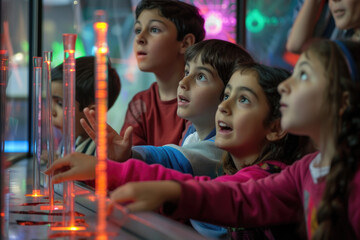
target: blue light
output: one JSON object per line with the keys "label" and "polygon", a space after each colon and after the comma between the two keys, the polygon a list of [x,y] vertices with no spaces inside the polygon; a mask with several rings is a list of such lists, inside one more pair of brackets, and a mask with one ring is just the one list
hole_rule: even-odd
{"label": "blue light", "polygon": [[28,143],[28,141],[5,141],[5,152],[28,152],[29,148]]}

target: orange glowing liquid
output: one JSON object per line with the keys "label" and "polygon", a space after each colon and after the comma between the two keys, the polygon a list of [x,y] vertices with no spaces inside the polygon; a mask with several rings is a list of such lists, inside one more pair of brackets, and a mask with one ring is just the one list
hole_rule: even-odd
{"label": "orange glowing liquid", "polygon": [[41,194],[40,190],[34,190],[33,189],[32,194],[25,194],[25,196],[30,197],[41,197],[45,196]]}
{"label": "orange glowing liquid", "polygon": [[51,230],[54,231],[81,231],[86,230],[86,227],[78,226],[70,226],[66,227],[51,227]]}

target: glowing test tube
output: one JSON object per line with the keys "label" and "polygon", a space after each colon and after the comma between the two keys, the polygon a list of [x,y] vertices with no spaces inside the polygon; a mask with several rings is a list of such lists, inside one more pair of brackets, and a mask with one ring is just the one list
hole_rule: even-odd
{"label": "glowing test tube", "polygon": [[[43,54],[43,81],[44,87],[42,87],[46,90],[45,97],[44,106],[45,126],[46,138],[47,156],[48,160],[47,165],[48,167],[53,163],[54,159],[54,149],[52,125],[52,105],[51,82],[51,71],[52,51],[45,51]],[[52,176],[47,176],[47,184],[44,186],[47,186],[47,191],[49,195],[50,209],[53,209],[54,201],[54,192],[53,185],[51,182]]]}
{"label": "glowing test tube", "polygon": [[33,166],[33,185],[32,196],[37,197],[42,196],[40,190],[40,169],[41,147],[41,140],[42,142],[41,133],[41,124],[42,116],[41,118],[42,108],[42,57],[33,57],[33,81],[32,98],[34,102],[33,107]]}
{"label": "glowing test tube", "polygon": [[6,160],[5,153],[5,140],[6,118],[6,87],[7,83],[8,61],[8,56],[6,50],[0,50],[0,162],[0,172],[1,176],[0,183],[0,216],[1,220],[0,239],[7,239],[7,231],[8,227],[6,227],[8,214],[6,205],[7,188],[6,165],[5,167]]}
{"label": "glowing test tube", "polygon": [[[75,75],[76,71],[75,52],[75,44],[77,36],[76,34],[63,34],[64,55],[63,70],[63,110],[64,114],[63,131],[64,155],[66,155],[75,152],[75,95],[76,91],[75,87],[76,83]],[[68,181],[63,183],[63,190],[64,212],[65,218],[66,220],[65,225],[70,227],[75,226],[74,205],[74,185],[72,181]],[[67,214],[69,214],[70,219],[68,219]]]}
{"label": "glowing test tube", "polygon": [[106,22],[106,18],[105,11],[101,10],[96,10],[95,15],[94,29],[95,33],[95,57],[96,61],[95,68],[95,87],[96,109],[96,115],[97,127],[96,131],[97,135],[96,141],[96,154],[97,158],[96,173],[96,192],[98,207],[97,211],[98,217],[98,222],[97,226],[98,238],[106,239],[106,207],[107,185],[106,169],[107,167],[106,161],[107,157],[107,130],[106,132],[107,125],[106,121],[107,111],[107,96],[108,92],[107,87],[107,55],[108,51],[107,40],[107,35],[108,25]]}

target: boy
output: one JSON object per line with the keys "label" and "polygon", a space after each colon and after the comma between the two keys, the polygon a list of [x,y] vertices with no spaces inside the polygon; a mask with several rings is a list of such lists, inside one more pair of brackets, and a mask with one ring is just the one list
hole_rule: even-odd
{"label": "boy", "polygon": [[133,145],[147,145],[160,146],[171,143],[175,144],[179,144],[181,138],[187,121],[177,116],[177,101],[176,96],[178,84],[182,78],[185,64],[184,59],[184,55],[186,48],[204,39],[205,34],[204,25],[204,20],[200,15],[196,7],[180,1],[172,0],[143,0],[137,5],[136,14],[134,50],[140,71],[155,73],[156,82],[152,84],[150,88],[135,95],[129,104],[125,118],[124,124],[120,132],[120,136],[124,136],[126,129],[131,125],[133,129]]}
{"label": "boy", "polygon": [[[80,119],[85,116],[82,110],[86,107],[91,109],[95,109],[95,58],[91,55],[86,57],[81,57],[76,59],[76,96],[75,119],[75,151],[85,153],[91,155],[95,154],[96,147],[95,143],[88,136],[80,124]],[[62,106],[63,100],[63,64],[60,64],[51,71],[52,82],[51,89],[53,102],[52,103],[52,122],[53,126],[61,130],[63,126],[63,110]],[[121,85],[120,84],[120,79],[115,69],[111,67],[110,63],[108,63],[108,108],[110,109],[116,100],[120,92]],[[60,148],[59,151],[63,151]]]}
{"label": "boy", "polygon": [[[113,160],[122,162],[132,157],[143,161],[149,164],[157,163],[169,168],[194,175],[207,175],[211,177],[216,177],[216,169],[219,161],[222,157],[224,152],[214,145],[215,135],[215,115],[218,105],[221,101],[223,90],[232,73],[233,65],[236,61],[245,62],[253,62],[252,58],[244,49],[237,45],[225,41],[212,39],[200,42],[190,47],[186,50],[185,57],[186,62],[185,69],[185,76],[179,83],[177,92],[178,98],[178,105],[177,112],[178,116],[191,122],[192,124],[189,128],[185,136],[182,146],[170,144],[159,147],[151,146],[137,146],[131,147],[131,133],[127,134],[123,137],[116,134],[112,128],[108,136],[108,142],[110,146],[108,149],[108,157]],[[84,109],[85,115],[89,121],[91,128],[84,120],[80,120],[82,125],[91,138],[95,139],[95,112],[88,109]],[[67,159],[76,158],[83,158],[79,155],[67,157]],[[109,161],[108,165],[114,164]]]}

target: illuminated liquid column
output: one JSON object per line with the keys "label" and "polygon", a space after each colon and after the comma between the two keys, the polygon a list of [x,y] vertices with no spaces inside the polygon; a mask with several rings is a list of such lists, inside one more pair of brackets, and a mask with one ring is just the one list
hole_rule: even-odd
{"label": "illuminated liquid column", "polygon": [[[51,71],[52,51],[45,51],[43,54],[43,87],[46,91],[45,95],[44,108],[45,128],[44,127],[45,134],[42,136],[46,136],[47,158],[48,158],[47,167],[48,167],[53,163],[54,159],[54,150],[52,120],[52,105],[51,82]],[[54,192],[53,185],[51,182],[52,176],[48,176],[47,179],[47,184],[46,184],[49,196],[50,208],[52,210],[54,203]]]}
{"label": "illuminated liquid column", "polygon": [[104,10],[96,10],[95,15],[94,29],[95,33],[95,56],[96,60],[95,69],[95,87],[96,109],[96,115],[97,127],[96,131],[97,135],[96,141],[96,153],[97,157],[96,174],[96,192],[98,203],[98,226],[97,224],[98,239],[106,239],[106,206],[107,184],[106,170],[107,164],[106,165],[107,153],[107,134],[106,130],[107,126],[106,120],[107,112],[107,96],[108,92],[107,87],[107,55],[108,51],[107,42],[107,35],[108,25],[105,20],[106,18]]}
{"label": "illuminated liquid column", "polygon": [[41,147],[41,123],[42,117],[41,119],[42,107],[42,57],[33,57],[33,81],[32,98],[34,102],[33,107],[33,185],[32,196],[34,197],[41,196],[40,191],[40,169]]}
{"label": "illuminated liquid column", "polygon": [[[76,71],[75,64],[75,44],[77,36],[76,34],[63,34],[64,55],[63,72],[63,108],[64,114],[63,131],[64,155],[66,155],[75,152],[75,92],[75,88],[76,82],[75,75]],[[63,223],[67,226],[75,226],[74,205],[74,186],[72,181],[68,181],[63,183],[63,192],[64,210],[65,218],[66,222]],[[69,217],[66,215],[69,214]]]}
{"label": "illuminated liquid column", "polygon": [[6,201],[5,196],[7,196],[7,186],[8,184],[6,176],[6,169],[5,165],[6,161],[5,153],[5,146],[6,112],[6,88],[7,82],[8,62],[8,58],[6,50],[0,50],[0,162],[0,175],[1,173],[0,180],[0,212],[1,224],[0,235],[0,239],[7,239],[7,231],[8,227],[6,227],[8,213],[6,209]]}

